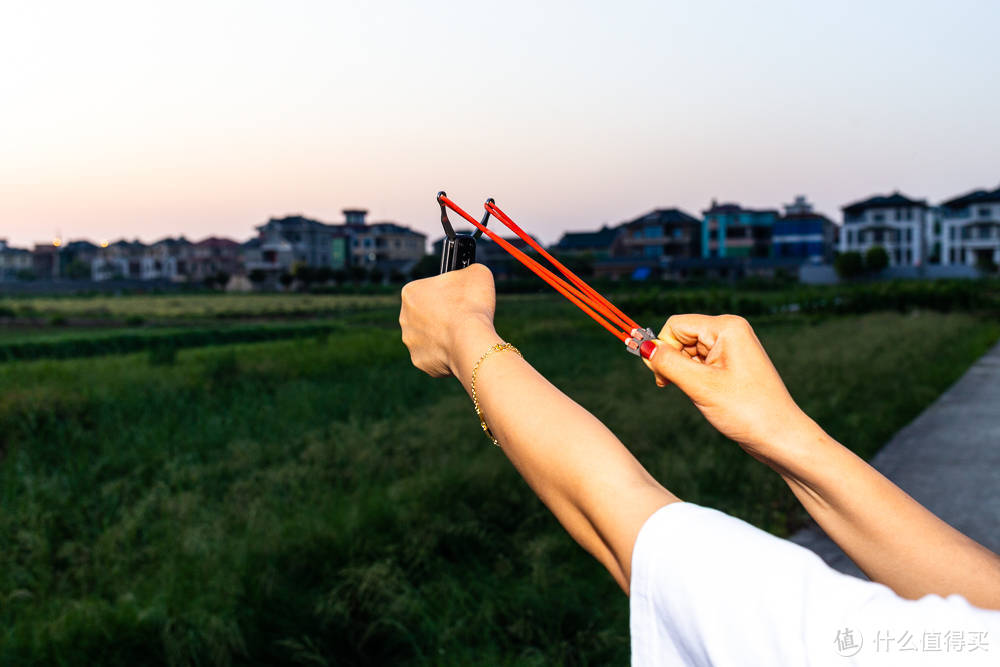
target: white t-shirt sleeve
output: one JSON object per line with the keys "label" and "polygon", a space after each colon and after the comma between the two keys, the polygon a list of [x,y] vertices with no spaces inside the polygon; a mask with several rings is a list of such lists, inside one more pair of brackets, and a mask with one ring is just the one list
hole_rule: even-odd
{"label": "white t-shirt sleeve", "polygon": [[690,503],[678,502],[659,509],[642,526],[633,551],[630,590],[630,627],[633,665],[802,665],[907,665],[1000,665],[1000,613],[971,607],[961,596],[928,596],[916,601],[902,599],[887,587],[835,572],[811,551],[771,535],[729,515]]}

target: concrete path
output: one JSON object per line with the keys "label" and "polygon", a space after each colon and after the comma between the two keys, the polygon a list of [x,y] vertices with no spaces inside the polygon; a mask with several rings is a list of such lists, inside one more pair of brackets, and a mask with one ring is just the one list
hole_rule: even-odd
{"label": "concrete path", "polygon": [[[871,462],[873,466],[945,521],[994,551],[1000,553],[1000,342],[972,366],[959,380],[913,421],[896,434]],[[791,540],[814,551],[836,570],[860,577],[865,577],[845,555],[814,523],[792,536]]]}

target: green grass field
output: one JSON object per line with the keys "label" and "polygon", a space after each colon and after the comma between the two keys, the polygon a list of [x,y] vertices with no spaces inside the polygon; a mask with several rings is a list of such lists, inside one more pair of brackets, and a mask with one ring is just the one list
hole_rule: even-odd
{"label": "green grass field", "polygon": [[[428,379],[410,366],[397,329],[395,297],[348,302],[322,296],[324,313],[341,312],[336,329],[296,340],[190,347],[159,363],[147,352],[61,360],[0,362],[0,665],[83,665],[622,664],[628,661],[627,601],[606,573],[573,543],[481,432],[467,397],[455,381]],[[659,480],[685,499],[721,508],[782,536],[802,524],[803,514],[780,479],[716,434],[674,388],[656,389],[647,370],[609,336],[556,296],[500,298],[497,327],[542,372],[611,427]],[[751,319],[797,401],[833,435],[867,457],[936,397],[1000,336],[997,318],[973,313],[916,311],[855,315],[770,315]],[[179,320],[207,310],[202,297],[153,297],[128,303],[122,311]],[[244,313],[275,302],[286,312],[318,312],[313,297],[226,297],[226,311]],[[645,323],[663,319],[647,309]]]}

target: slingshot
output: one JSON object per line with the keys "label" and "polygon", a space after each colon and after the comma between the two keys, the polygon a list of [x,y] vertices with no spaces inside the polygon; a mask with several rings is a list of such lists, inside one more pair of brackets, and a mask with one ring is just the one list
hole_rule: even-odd
{"label": "slingshot", "polygon": [[[479,222],[447,197],[443,190],[436,197],[441,211],[441,220],[446,236],[442,250],[441,273],[464,268],[475,261],[476,239],[484,234],[537,275],[617,338],[623,342],[629,352],[648,360],[655,354],[657,337],[651,329],[642,327],[551,255],[497,206],[492,197],[484,203],[485,213]],[[562,278],[487,227],[491,215],[513,232],[561,273]],[[446,213],[450,209],[471,223],[477,230],[471,234],[456,234]],[[676,341],[666,340],[669,345],[681,347]]]}

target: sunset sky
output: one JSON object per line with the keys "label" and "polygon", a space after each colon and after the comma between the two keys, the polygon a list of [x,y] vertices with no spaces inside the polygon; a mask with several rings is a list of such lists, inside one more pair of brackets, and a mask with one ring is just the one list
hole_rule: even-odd
{"label": "sunset sky", "polygon": [[100,239],[225,235],[244,240],[267,218],[296,212],[339,223],[343,207],[366,207],[374,220],[393,220],[439,236],[434,194],[443,187],[459,203],[477,211],[490,195],[525,228],[551,243],[564,231],[616,223],[657,207],[678,206],[697,216],[713,197],[755,207],[777,207],[802,193],[839,221],[839,205],[893,189],[933,200],[1000,183],[1000,61],[996,51],[999,2],[799,2],[370,2],[275,1],[271,2],[60,2],[5,0],[0,9],[0,235],[21,246],[54,237]]}

